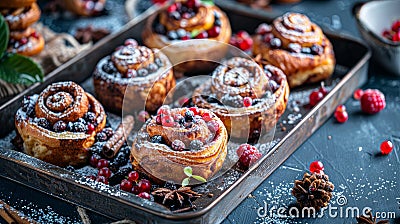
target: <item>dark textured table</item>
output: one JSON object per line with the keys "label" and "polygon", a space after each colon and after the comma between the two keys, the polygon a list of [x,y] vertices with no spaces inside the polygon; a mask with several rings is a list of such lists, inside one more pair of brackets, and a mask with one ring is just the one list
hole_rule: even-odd
{"label": "dark textured table", "polygon": [[[349,120],[343,124],[336,123],[334,118],[330,119],[283,164],[231,213],[223,223],[357,223],[350,210],[371,208],[382,216],[395,216],[395,219],[390,219],[391,223],[400,223],[400,192],[399,188],[400,166],[400,78],[391,76],[372,61],[370,65],[369,82],[361,88],[378,88],[385,94],[387,105],[385,110],[376,115],[369,116],[361,113],[359,102],[349,98],[345,105],[349,114]],[[295,203],[295,198],[290,195],[294,180],[300,179],[313,160],[321,160],[325,166],[325,171],[335,185],[335,189],[331,203],[331,211],[327,210],[322,217],[307,219],[277,217],[276,212],[278,208],[291,208]],[[82,222],[75,206],[4,179],[0,178],[0,199],[5,199],[22,211],[32,214],[33,218],[45,223],[77,223]],[[355,1],[341,1],[312,0],[293,5],[284,5],[274,6],[273,9],[281,12],[294,11],[305,13],[324,28],[333,31],[359,36],[355,26],[355,22],[351,14],[351,7]],[[379,152],[380,143],[389,138],[395,145],[394,151],[389,156],[381,156]],[[93,223],[100,223],[111,222],[107,218],[88,212]]]}

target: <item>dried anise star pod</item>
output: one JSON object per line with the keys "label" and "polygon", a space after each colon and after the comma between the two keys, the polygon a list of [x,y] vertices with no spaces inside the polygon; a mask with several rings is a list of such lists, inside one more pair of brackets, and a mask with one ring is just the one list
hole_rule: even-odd
{"label": "dried anise star pod", "polygon": [[328,206],[330,200],[332,196],[332,192],[335,186],[329,181],[328,175],[321,173],[312,173],[314,174],[305,173],[302,180],[296,180],[294,184],[294,189],[293,187],[292,193],[296,198],[301,207],[313,207],[317,211],[324,207]]}
{"label": "dried anise star pod", "polygon": [[376,217],[373,217],[371,210],[367,210],[369,211],[366,211],[366,216],[361,216],[356,218],[357,220],[357,224],[389,224],[389,221],[387,220],[376,221]]}
{"label": "dried anise star pod", "polygon": [[152,193],[155,199],[160,201],[165,205],[177,205],[181,207],[185,205],[185,204],[189,204],[193,201],[201,196],[202,195],[194,191],[189,187],[181,187],[177,189],[159,188],[155,189]]}

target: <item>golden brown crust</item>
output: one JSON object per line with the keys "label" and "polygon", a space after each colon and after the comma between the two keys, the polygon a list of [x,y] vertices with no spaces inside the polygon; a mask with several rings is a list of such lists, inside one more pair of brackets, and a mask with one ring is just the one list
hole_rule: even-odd
{"label": "golden brown crust", "polygon": [[[278,89],[274,91],[273,95],[266,98],[264,94],[270,89],[265,85],[269,85],[264,72],[253,72],[251,76],[247,77],[244,81],[249,82],[245,85],[240,85],[240,88],[233,85],[216,85],[218,77],[216,76],[224,77],[225,81],[228,76],[226,72],[226,68],[222,69],[224,72],[214,72],[212,80],[208,81],[195,90],[192,97],[194,104],[199,107],[208,109],[214,112],[223,122],[229,133],[232,138],[240,140],[248,140],[253,141],[258,140],[259,135],[274,128],[278,120],[285,110],[289,95],[289,88],[285,76],[282,71],[275,67],[271,66],[266,67],[273,75],[279,85]],[[247,107],[241,107],[237,108],[212,102],[208,102],[204,96],[209,96],[216,97],[221,103],[221,96],[218,96],[218,92],[230,93],[234,96],[240,95],[250,97],[254,99],[263,99],[260,103]],[[252,71],[261,70],[255,63],[243,58],[234,58],[227,62],[227,65],[236,64],[237,68],[241,67],[244,68],[248,66],[247,70]],[[244,90],[247,84],[251,90],[246,93],[238,93]],[[241,62],[240,63],[232,62],[232,60]],[[242,75],[243,78],[248,75]]]}
{"label": "golden brown crust", "polygon": [[[88,149],[94,144],[96,134],[104,128],[106,124],[106,115],[104,109],[94,97],[87,93],[82,93],[87,99],[87,103],[86,107],[91,104],[91,110],[96,116],[97,126],[95,126],[95,130],[89,134],[81,132],[71,132],[67,131],[61,132],[55,132],[40,126],[37,123],[33,122],[33,118],[28,117],[21,107],[17,112],[15,118],[15,124],[17,132],[22,138],[24,142],[23,145],[24,149],[27,154],[52,164],[64,167],[69,165],[78,166],[86,163],[89,155]],[[77,85],[71,82],[67,82],[73,85]],[[64,86],[69,84],[64,83]],[[36,105],[40,102],[38,101]]]}
{"label": "golden brown crust", "polygon": [[[208,63],[203,61],[219,61],[225,55],[228,46],[217,42],[214,44],[208,42],[198,41],[202,39],[198,39],[183,41],[171,41],[165,36],[153,32],[153,24],[158,15],[152,15],[148,20],[142,35],[144,44],[149,47],[161,49],[170,59],[176,71],[183,72],[203,71],[208,70],[213,67],[213,63]],[[215,40],[224,43],[229,43],[231,35],[231,29],[229,21],[225,13],[215,6],[203,6],[203,10],[201,10],[201,17],[197,17],[192,18],[193,21],[186,26],[185,29],[189,30],[201,28],[204,29],[210,27],[210,21],[214,22],[214,12],[221,14],[221,33],[215,38],[209,38],[209,40]],[[173,24],[169,22],[171,19],[164,18],[166,13],[165,11],[160,14],[161,20],[164,21],[168,27],[175,28],[178,26],[176,20]],[[173,47],[163,48],[175,43],[179,43],[180,44]],[[204,60],[199,62],[194,60]],[[186,52],[192,52],[189,54]]]}
{"label": "golden brown crust", "polygon": [[[253,37],[254,42],[253,49],[254,56],[255,55],[261,54],[263,59],[272,65],[280,68],[286,74],[290,87],[294,87],[299,86],[305,83],[309,83],[318,82],[327,78],[330,77],[334,70],[335,64],[335,58],[332,45],[322,32],[322,30],[316,25],[312,23],[303,15],[293,14],[287,14],[282,17],[277,18],[273,23],[272,33],[282,41],[282,48],[276,49],[271,48],[269,45],[264,43],[261,36],[257,35]],[[310,47],[314,45],[322,46],[322,53],[318,55],[292,52],[286,50],[291,43],[295,43],[300,45],[300,47]],[[300,24],[294,22],[300,22]]]}
{"label": "golden brown crust", "polygon": [[14,8],[0,10],[4,17],[9,26],[10,30],[22,30],[26,29],[40,19],[41,12],[39,7],[35,2],[31,5],[26,7]]}
{"label": "golden brown crust", "polygon": [[[228,136],[225,128],[221,120],[211,112],[212,120],[218,123],[219,127],[213,139],[205,144],[199,151],[173,151],[169,145],[152,143],[149,141],[151,135],[165,133],[159,125],[155,124],[155,117],[149,123],[144,125],[139,132],[133,144],[131,152],[131,160],[134,167],[145,171],[160,180],[165,181],[172,181],[179,184],[186,176],[182,170],[189,165],[193,170],[193,174],[202,176],[206,179],[210,179],[221,167],[225,159],[227,152],[227,142]],[[172,114],[178,113],[183,114],[188,109],[172,109]],[[168,131],[182,132],[181,128],[170,128]],[[202,114],[209,111],[200,108],[200,114]],[[151,133],[148,132],[149,126],[153,126]],[[200,136],[205,137],[203,133],[198,133]],[[155,126],[159,126],[159,128],[154,128]],[[172,136],[176,137],[177,135]]]}
{"label": "golden brown crust", "polygon": [[[8,51],[10,52],[19,54],[27,56],[31,56],[39,54],[43,49],[45,44],[45,42],[43,37],[39,32],[38,34],[34,28],[28,27],[28,28],[22,31],[11,31],[10,34],[10,40],[16,42],[24,38],[25,38],[27,39],[27,43],[16,48],[13,46],[9,46]],[[30,34],[34,33],[35,31],[36,33],[36,37],[35,37]]]}
{"label": "golden brown crust", "polygon": [[[64,7],[70,11],[78,15],[83,16],[91,16],[97,12],[93,9],[95,8],[89,9],[87,9],[86,5],[87,1],[79,0],[65,0],[67,1],[63,1]],[[97,2],[104,5],[106,1],[107,0],[98,0]]]}
{"label": "golden brown crust", "polygon": [[[173,94],[169,94],[177,84],[168,58],[161,52],[157,50],[152,50],[142,46],[137,46],[139,54],[125,55],[124,57],[120,56],[114,52],[111,57],[106,57],[99,61],[93,76],[96,95],[101,103],[109,110],[116,113],[120,113],[123,109],[128,112],[139,111],[145,109],[150,112],[154,112],[165,102],[169,102]],[[143,77],[120,78],[129,69],[143,68],[152,63],[156,58],[161,60],[163,64],[158,70]],[[103,65],[111,60],[117,69],[114,74],[107,74],[103,69]],[[123,49],[118,50],[122,51]]]}
{"label": "golden brown crust", "polygon": [[35,0],[3,0],[1,1],[0,2],[0,7],[3,8],[13,8],[26,7],[31,5],[37,1]]}

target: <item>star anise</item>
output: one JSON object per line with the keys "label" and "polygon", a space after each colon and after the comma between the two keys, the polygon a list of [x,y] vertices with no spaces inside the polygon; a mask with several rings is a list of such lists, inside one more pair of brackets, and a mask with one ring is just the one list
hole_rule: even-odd
{"label": "star anise", "polygon": [[361,216],[356,218],[357,220],[357,224],[389,224],[389,221],[387,220],[376,221],[376,217],[373,217],[371,210],[367,210],[369,211],[366,211],[366,216]]}
{"label": "star anise", "polygon": [[164,205],[179,205],[181,208],[187,201],[189,205],[193,201],[201,196],[202,195],[194,191],[189,187],[181,187],[177,189],[159,188],[158,188],[152,192],[152,194],[156,200],[160,200]]}
{"label": "star anise", "polygon": [[75,38],[82,44],[89,43],[87,42],[93,41],[93,43],[95,43],[106,36],[110,34],[110,31],[106,29],[102,28],[98,29],[95,29],[93,26],[89,25],[90,26],[79,28],[78,28],[75,34]]}

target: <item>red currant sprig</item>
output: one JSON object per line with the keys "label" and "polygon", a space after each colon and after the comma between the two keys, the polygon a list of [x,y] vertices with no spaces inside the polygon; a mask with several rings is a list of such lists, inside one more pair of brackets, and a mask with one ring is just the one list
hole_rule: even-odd
{"label": "red currant sprig", "polygon": [[339,105],[336,109],[334,115],[335,119],[336,117],[337,122],[341,123],[345,123],[348,119],[348,114],[346,110],[346,107],[343,105]]}

